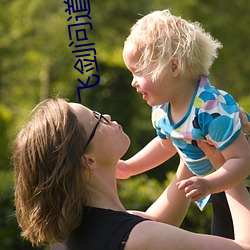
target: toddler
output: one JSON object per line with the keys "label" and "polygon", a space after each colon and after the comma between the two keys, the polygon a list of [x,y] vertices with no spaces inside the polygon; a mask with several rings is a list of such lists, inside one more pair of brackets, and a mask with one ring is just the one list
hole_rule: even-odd
{"label": "toddler", "polygon": [[[157,166],[171,157],[177,152],[184,161],[186,165],[195,176],[180,182],[177,187],[184,190],[187,197],[197,202],[202,210],[212,194],[219,193],[244,181],[250,175],[250,153],[249,146],[242,132],[238,106],[233,97],[224,91],[216,89],[211,83],[209,75],[209,70],[214,60],[217,56],[217,50],[222,47],[221,43],[204,30],[198,22],[193,23],[171,14],[169,10],[151,12],[139,20],[132,28],[131,33],[125,42],[123,53],[124,62],[133,75],[132,85],[152,109],[152,123],[158,136],[154,139],[133,157],[125,161],[120,161],[117,168],[117,178],[127,178],[133,175],[138,174]],[[220,150],[226,161],[218,170],[213,171],[212,165],[198,145],[199,140],[205,141]]]}

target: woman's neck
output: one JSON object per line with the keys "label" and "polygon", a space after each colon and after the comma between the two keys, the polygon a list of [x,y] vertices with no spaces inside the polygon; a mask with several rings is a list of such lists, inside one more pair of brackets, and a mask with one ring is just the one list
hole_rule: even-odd
{"label": "woman's neck", "polygon": [[116,173],[112,170],[106,168],[98,167],[90,172],[86,179],[87,183],[86,185],[89,196],[89,201],[86,205],[94,207],[109,209],[120,211],[126,211],[126,210],[123,206],[119,198],[117,188],[117,184],[115,176]]}

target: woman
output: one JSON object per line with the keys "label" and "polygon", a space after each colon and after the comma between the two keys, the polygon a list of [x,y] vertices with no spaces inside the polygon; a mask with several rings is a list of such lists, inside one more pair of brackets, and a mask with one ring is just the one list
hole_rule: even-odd
{"label": "woman", "polygon": [[18,135],[15,141],[13,154],[15,173],[15,198],[17,219],[22,230],[22,235],[35,245],[58,242],[65,242],[66,249],[89,249],[93,250],[132,249],[213,249],[250,249],[250,241],[249,234],[247,229],[250,223],[250,201],[246,189],[242,185],[227,191],[227,196],[232,214],[235,227],[235,240],[231,240],[213,236],[196,234],[174,227],[180,224],[187,209],[189,202],[185,197],[185,193],[177,188],[177,181],[191,176],[181,162],[177,173],[168,187],[156,202],[144,213],[131,214],[126,211],[118,197],[116,182],[116,166],[118,161],[128,149],[130,141],[120,125],[111,120],[110,116],[97,113],[79,104],[67,102],[61,99],[51,99],[43,102],[36,108],[31,119]]}

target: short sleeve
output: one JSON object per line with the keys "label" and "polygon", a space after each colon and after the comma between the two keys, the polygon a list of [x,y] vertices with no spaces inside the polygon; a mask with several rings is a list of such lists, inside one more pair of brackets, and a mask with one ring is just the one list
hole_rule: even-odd
{"label": "short sleeve", "polygon": [[[232,96],[224,91],[218,90],[212,93],[212,95],[210,91],[210,97],[206,99],[203,99],[204,103],[199,110],[198,115],[198,122],[202,133],[210,144],[213,144],[218,150],[222,150],[232,143],[236,139],[240,133],[241,129],[241,122],[239,116],[239,111],[238,106]],[[202,98],[202,96],[199,97]]]}
{"label": "short sleeve", "polygon": [[151,116],[152,124],[154,128],[156,131],[157,136],[158,136],[162,139],[167,139],[170,134],[166,131],[171,131],[172,129],[168,119],[166,119],[167,115],[166,110],[166,104],[161,106],[156,106],[152,108],[152,112]]}

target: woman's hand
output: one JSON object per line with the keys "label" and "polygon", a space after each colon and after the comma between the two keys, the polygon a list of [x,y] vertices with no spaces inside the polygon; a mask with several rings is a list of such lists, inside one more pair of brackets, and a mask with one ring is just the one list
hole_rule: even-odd
{"label": "woman's hand", "polygon": [[242,122],[242,130],[244,133],[249,143],[250,139],[249,141],[250,138],[250,122],[249,122],[246,114],[242,108],[239,109],[240,113],[240,118]]}

